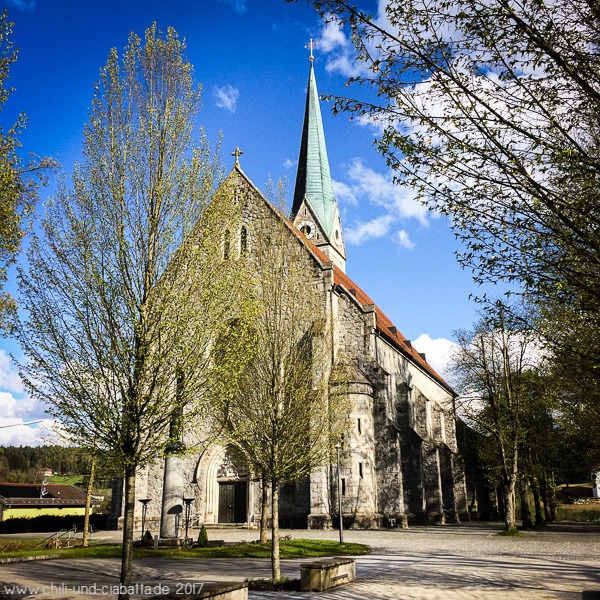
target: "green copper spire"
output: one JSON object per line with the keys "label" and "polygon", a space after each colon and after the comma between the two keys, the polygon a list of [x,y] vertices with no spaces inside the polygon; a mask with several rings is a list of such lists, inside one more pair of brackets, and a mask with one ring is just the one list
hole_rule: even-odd
{"label": "green copper spire", "polygon": [[328,241],[333,240],[337,211],[337,206],[334,196],[326,147],[318,94],[313,65],[313,61],[311,56],[304,121],[292,210],[291,215],[293,220],[298,213],[305,198],[307,203]]}

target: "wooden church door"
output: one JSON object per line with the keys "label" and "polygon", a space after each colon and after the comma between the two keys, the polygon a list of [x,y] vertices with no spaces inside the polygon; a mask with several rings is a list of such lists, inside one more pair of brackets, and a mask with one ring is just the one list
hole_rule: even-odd
{"label": "wooden church door", "polygon": [[218,523],[244,523],[247,519],[247,491],[248,481],[240,481],[238,482],[219,482],[219,504]]}

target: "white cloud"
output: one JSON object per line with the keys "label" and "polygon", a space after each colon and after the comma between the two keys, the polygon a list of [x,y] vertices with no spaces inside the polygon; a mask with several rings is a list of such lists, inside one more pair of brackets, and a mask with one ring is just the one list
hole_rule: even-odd
{"label": "white cloud", "polygon": [[15,397],[12,393],[4,391],[0,391],[0,420],[4,418],[36,418],[44,412],[37,401],[27,396],[20,398]]}
{"label": "white cloud", "polygon": [[297,163],[291,159],[289,158],[287,158],[284,162],[283,164],[284,168],[289,169],[293,168]]}
{"label": "white cloud", "polygon": [[221,87],[215,87],[213,91],[213,95],[216,99],[216,106],[225,109],[231,113],[235,113],[239,96],[239,90],[228,84]]}
{"label": "white cloud", "polygon": [[412,249],[415,245],[410,238],[408,233],[403,229],[396,232],[395,239],[400,245],[408,249]]}
{"label": "white cloud", "polygon": [[390,215],[384,215],[371,221],[346,229],[344,236],[346,240],[349,244],[359,245],[370,239],[383,237],[387,235],[394,220]]}
{"label": "white cloud", "polygon": [[[42,445],[53,440],[51,433],[54,427],[54,421],[46,416],[44,405],[27,394],[19,377],[18,372],[5,350],[0,348],[0,445]],[[23,424],[29,422],[42,420],[30,426]]]}
{"label": "white cloud", "polygon": [[335,49],[339,48],[347,50],[351,50],[351,44],[344,32],[341,24],[339,21],[329,17],[323,28],[321,35],[317,42],[319,49],[327,53]]}
{"label": "white cloud", "polygon": [[335,196],[338,201],[352,205],[358,205],[358,200],[354,192],[350,186],[342,182],[332,180],[333,187]]}
{"label": "white cloud", "polygon": [[360,61],[353,55],[344,53],[332,58],[329,58],[326,64],[326,70],[329,72],[337,72],[346,77],[356,77],[365,73],[365,68],[364,63]]}
{"label": "white cloud", "polygon": [[23,424],[23,420],[19,419],[0,419],[0,446],[21,445],[36,446],[61,443],[61,439],[56,422],[51,419],[45,419],[40,423],[29,426]]}
{"label": "white cloud", "polygon": [[341,74],[346,77],[351,77],[358,76],[365,73],[365,64],[356,59],[356,52],[351,41],[337,19],[328,14],[322,29],[320,36],[317,41],[317,46],[324,52],[331,55],[327,58],[326,69],[329,72],[336,72]]}
{"label": "white cloud", "polygon": [[[379,173],[365,166],[360,158],[355,158],[347,168],[348,183],[337,181],[333,181],[335,195],[337,199],[349,205],[358,205],[361,200],[365,199],[372,205],[383,209],[381,215],[367,222],[358,222],[346,229],[345,237],[348,244],[359,245],[373,238],[380,238],[388,235],[394,224],[411,219],[416,219],[423,225],[427,225],[427,209],[421,203],[416,200],[414,191],[394,183],[392,173]],[[400,228],[392,237],[393,241],[408,249],[412,249],[414,245],[406,229]]]}
{"label": "white cloud", "polygon": [[0,349],[0,389],[4,389],[12,392],[16,392],[20,393],[25,391],[20,378],[12,360],[4,349]]}
{"label": "white cloud", "polygon": [[372,204],[383,207],[395,218],[416,218],[423,224],[427,223],[426,216],[428,212],[426,207],[416,200],[414,191],[408,188],[399,185],[393,181],[393,175],[389,172],[385,174],[379,173],[365,166],[360,158],[355,158],[351,163],[348,169],[347,174],[351,182],[350,188],[356,197],[366,197]]}
{"label": "white cloud", "polygon": [[417,351],[425,354],[428,363],[443,377],[448,377],[448,368],[454,351],[457,346],[454,342],[444,338],[440,338],[432,339],[428,334],[424,333],[411,342]]}

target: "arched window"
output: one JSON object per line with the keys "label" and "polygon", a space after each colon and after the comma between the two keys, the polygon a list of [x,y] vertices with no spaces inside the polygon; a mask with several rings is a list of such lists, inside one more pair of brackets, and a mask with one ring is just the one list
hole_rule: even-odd
{"label": "arched window", "polygon": [[240,255],[245,255],[247,251],[247,242],[248,234],[246,226],[242,226],[240,233]]}
{"label": "arched window", "polygon": [[230,255],[230,248],[231,244],[230,239],[230,232],[227,228],[224,235],[223,256],[225,260],[229,259]]}

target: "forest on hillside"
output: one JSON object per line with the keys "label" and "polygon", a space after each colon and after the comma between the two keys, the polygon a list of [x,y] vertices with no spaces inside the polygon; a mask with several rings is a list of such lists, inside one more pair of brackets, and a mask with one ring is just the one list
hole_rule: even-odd
{"label": "forest on hillside", "polygon": [[55,446],[14,446],[0,447],[0,481],[15,483],[42,483],[44,471],[51,469],[55,475],[80,475],[84,477],[89,472],[90,462],[89,452],[82,448],[53,445]]}

